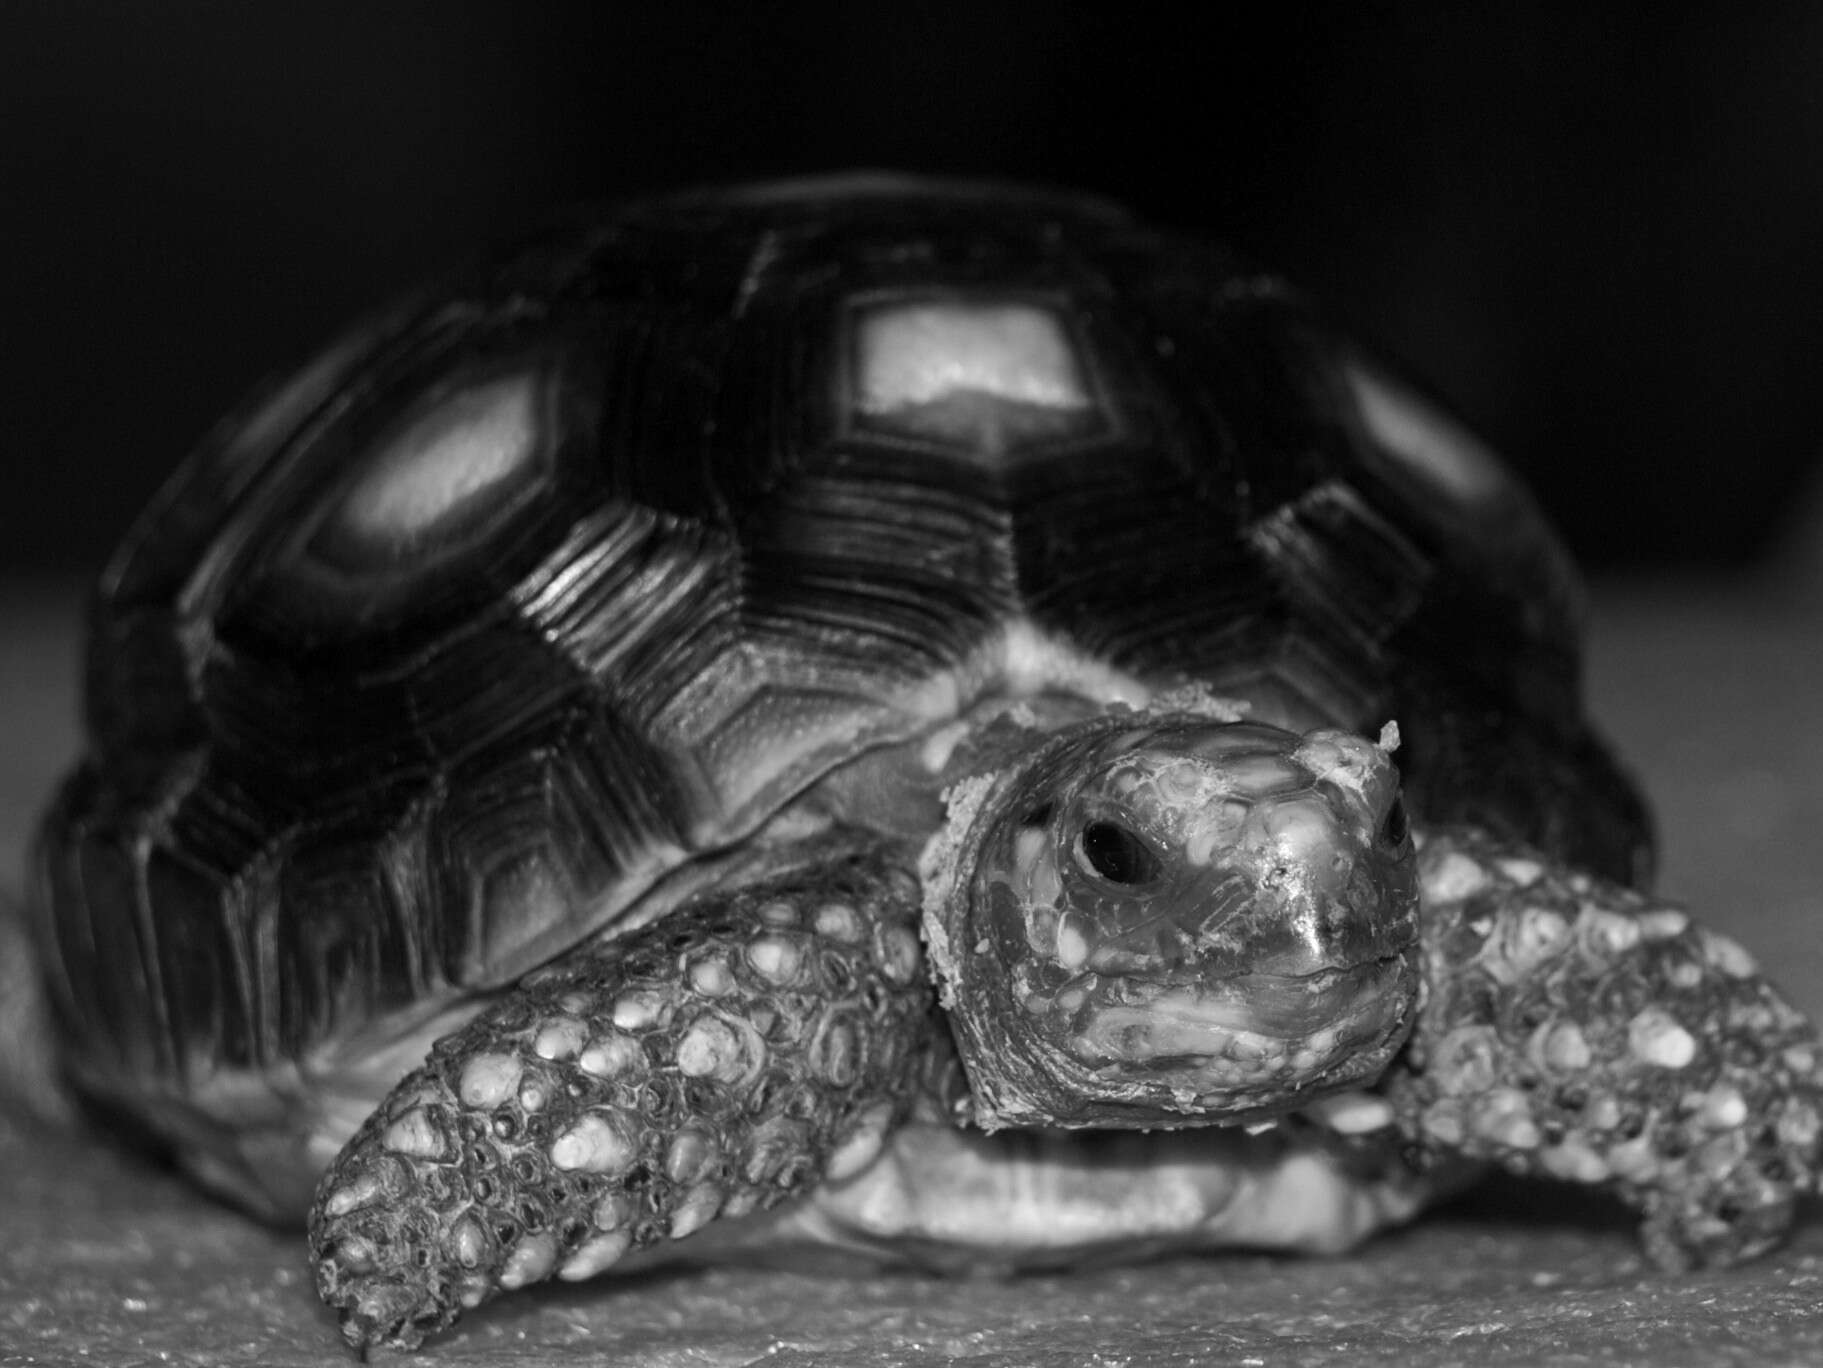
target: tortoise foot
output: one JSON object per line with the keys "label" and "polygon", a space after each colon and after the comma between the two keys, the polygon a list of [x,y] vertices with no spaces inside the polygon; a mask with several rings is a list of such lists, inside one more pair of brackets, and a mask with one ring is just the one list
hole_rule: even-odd
{"label": "tortoise foot", "polygon": [[309,1225],[319,1293],[341,1313],[343,1337],[358,1350],[376,1343],[408,1348],[494,1295],[552,1277],[584,1279],[610,1266],[629,1250],[688,1235],[712,1219],[767,1207],[829,1174],[844,1175],[868,1161],[911,1099],[930,1036],[931,1003],[916,936],[917,882],[888,853],[851,844],[822,849],[787,871],[733,890],[717,891],[620,940],[583,946],[535,975],[433,1048],[429,1060],[400,1084],[343,1151],[319,1185]]}

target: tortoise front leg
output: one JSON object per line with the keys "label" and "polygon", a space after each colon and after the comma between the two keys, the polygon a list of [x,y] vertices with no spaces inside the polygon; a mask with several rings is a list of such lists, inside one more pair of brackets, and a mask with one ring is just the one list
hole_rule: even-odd
{"label": "tortoise front leg", "polygon": [[1609,1187],[1644,1212],[1643,1241],[1655,1263],[1671,1268],[1735,1262],[1768,1249],[1791,1224],[1796,1197],[1815,1188],[1823,1083],[1816,1031],[1774,989],[1739,944],[1692,924],[1684,912],[1621,887],[1551,867],[1535,854],[1468,833],[1433,835],[1419,854],[1428,998],[1409,1047],[1385,1082],[1403,1130],[1423,1149],[1494,1160],[1514,1171]]}
{"label": "tortoise front leg", "polygon": [[426,1064],[404,1079],[346,1147],[319,1185],[309,1223],[319,1293],[341,1313],[343,1337],[358,1350],[378,1342],[409,1348],[492,1295],[550,1277],[588,1278],[631,1249],[686,1235],[713,1218],[763,1208],[828,1176],[853,1173],[870,1159],[914,1092],[914,1076],[930,1038],[932,1002],[917,943],[918,884],[901,858],[871,842],[823,843],[782,874],[709,894],[618,941],[588,944],[541,972],[434,1047]]}

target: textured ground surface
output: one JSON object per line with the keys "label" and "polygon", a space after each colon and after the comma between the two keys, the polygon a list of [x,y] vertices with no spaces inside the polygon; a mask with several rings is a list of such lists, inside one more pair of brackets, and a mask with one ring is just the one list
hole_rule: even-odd
{"label": "textured ground surface", "polygon": [[[1811,1364],[1823,1362],[1823,1213],[1814,1211],[1790,1248],[1746,1271],[1667,1277],[1647,1270],[1614,1215],[1503,1190],[1341,1260],[1284,1261],[1243,1255],[1002,1284],[712,1270],[508,1298],[433,1348],[431,1362],[500,1364],[807,1365],[926,1364],[1010,1365],[1533,1364]],[[1597,710],[1641,771],[1662,815],[1666,850],[1662,886],[1754,947],[1807,1011],[1823,1011],[1823,694],[1823,580],[1791,565],[1766,585],[1611,587],[1600,599],[1594,685]],[[303,1272],[301,1238],[270,1233],[196,1198],[172,1178],[99,1142],[0,1119],[0,1364],[304,1364],[347,1362]],[[0,593],[0,869],[15,870],[29,813],[71,742],[72,609],[67,594]]]}

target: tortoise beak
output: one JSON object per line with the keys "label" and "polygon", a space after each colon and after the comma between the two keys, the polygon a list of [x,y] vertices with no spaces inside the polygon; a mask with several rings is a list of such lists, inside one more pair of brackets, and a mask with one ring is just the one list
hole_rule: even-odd
{"label": "tortoise beak", "polygon": [[1208,986],[1189,1006],[1185,1017],[1222,1033],[1248,1032],[1289,1042],[1383,1014],[1380,1009],[1395,992],[1407,963],[1401,957],[1356,966],[1345,970],[1326,969],[1311,974],[1291,976],[1271,973],[1246,974]]}

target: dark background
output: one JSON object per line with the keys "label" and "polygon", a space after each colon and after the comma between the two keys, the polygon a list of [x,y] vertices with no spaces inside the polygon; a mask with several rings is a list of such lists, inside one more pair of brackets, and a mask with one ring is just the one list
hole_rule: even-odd
{"label": "dark background", "polygon": [[1130,201],[1153,217],[1214,230],[1295,277],[1430,380],[1528,472],[1585,557],[1604,564],[1744,561],[1775,545],[1823,444],[1823,5],[1674,7],[1365,4],[1274,8],[1268,18],[1219,5],[1192,22],[1141,5],[577,4],[272,5],[241,0],[0,0],[0,350],[7,492],[0,501],[0,572],[92,567],[172,462],[254,380],[300,359],[349,315],[572,202],[679,183],[862,165],[1019,176],[1081,185]]}

